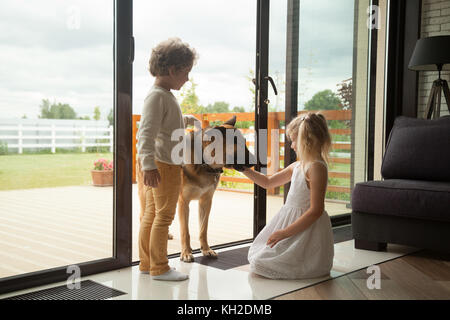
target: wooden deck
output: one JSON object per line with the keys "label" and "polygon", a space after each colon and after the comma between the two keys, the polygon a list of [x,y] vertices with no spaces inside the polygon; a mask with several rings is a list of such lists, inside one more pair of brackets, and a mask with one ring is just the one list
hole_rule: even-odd
{"label": "wooden deck", "polygon": [[[113,187],[102,188],[89,186],[70,186],[66,187],[6,191],[0,191],[0,278],[104,258],[112,256],[113,196]],[[226,191],[217,191],[214,198],[210,219],[208,236],[210,245],[214,245],[252,238],[253,195]],[[136,185],[133,185],[133,261],[139,260],[137,246],[139,227],[139,205]],[[199,247],[198,236],[197,200],[190,204],[191,214],[190,221],[191,245],[194,249]],[[180,252],[178,218],[176,217],[169,231],[174,235],[174,239],[169,241],[168,254]],[[284,198],[277,196],[268,196],[268,220],[279,210]],[[342,214],[349,211],[344,204],[327,202],[326,209],[330,215]]]}

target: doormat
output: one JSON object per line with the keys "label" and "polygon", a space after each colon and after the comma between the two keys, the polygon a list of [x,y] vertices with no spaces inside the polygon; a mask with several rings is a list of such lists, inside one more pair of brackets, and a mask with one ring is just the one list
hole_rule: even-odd
{"label": "doormat", "polygon": [[1,300],[103,300],[126,294],[126,293],[111,288],[90,280],[85,280],[80,282],[80,289],[70,289],[65,285],[37,291],[25,294],[9,297]]}
{"label": "doormat", "polygon": [[194,262],[211,267],[217,268],[222,270],[226,270],[238,267],[244,265],[249,264],[247,257],[250,246],[240,248],[226,251],[219,252],[217,258],[212,258],[204,256],[195,257]]}
{"label": "doormat", "polygon": [[[220,252],[217,259],[203,256],[195,257],[194,262],[211,267],[217,268],[222,270],[226,270],[249,264],[247,257],[250,246],[236,249]],[[341,242],[347,241],[353,238],[352,234],[351,225],[346,226],[334,228],[333,227],[334,241],[335,244]]]}

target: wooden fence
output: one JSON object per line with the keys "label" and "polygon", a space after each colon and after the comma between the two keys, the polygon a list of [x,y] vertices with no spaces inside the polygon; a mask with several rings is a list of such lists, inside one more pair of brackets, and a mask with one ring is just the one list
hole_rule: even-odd
{"label": "wooden fence", "polygon": [[[254,122],[254,113],[220,113],[198,114],[191,114],[202,122],[202,128],[208,127],[210,122],[219,121],[225,121],[236,115],[237,121],[250,121]],[[271,136],[269,133],[267,144],[268,148],[267,152],[268,158],[268,175],[272,175],[280,170],[280,161],[284,159],[284,154],[279,154],[286,143],[280,141],[278,152],[271,149]],[[268,133],[272,132],[272,129],[278,129],[280,135],[284,135],[286,129],[280,128],[280,121],[284,121],[284,112],[268,112]],[[321,111],[328,120],[351,120],[351,110],[330,110],[328,111]],[[136,149],[138,125],[141,115],[133,115],[133,184],[136,176],[135,170]],[[350,159],[349,155],[343,157],[342,154],[331,153],[330,163],[350,164]],[[243,183],[247,183],[252,184],[253,182],[245,177],[235,177],[222,175],[220,181]],[[347,141],[333,141],[332,150],[351,150],[351,142]],[[346,186],[328,185],[327,191],[341,193],[350,193],[350,187]],[[329,178],[345,178],[350,179],[350,172],[343,172],[329,171]],[[351,133],[351,129],[330,129],[330,133],[336,135],[344,135],[349,136]],[[254,129],[240,129],[243,135],[254,134]],[[271,190],[268,190],[268,194],[279,194],[279,188]],[[246,141],[249,147],[253,145],[254,141]],[[220,188],[232,191],[234,189],[226,188]],[[301,111],[298,114],[304,113],[308,111]]]}

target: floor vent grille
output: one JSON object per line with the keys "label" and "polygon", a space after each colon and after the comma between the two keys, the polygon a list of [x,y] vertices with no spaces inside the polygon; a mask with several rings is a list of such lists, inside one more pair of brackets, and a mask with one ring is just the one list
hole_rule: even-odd
{"label": "floor vent grille", "polygon": [[4,300],[103,300],[126,294],[125,293],[103,285],[90,280],[85,280],[80,282],[80,286],[79,289],[70,289],[65,285],[33,292],[10,297],[3,299]]}

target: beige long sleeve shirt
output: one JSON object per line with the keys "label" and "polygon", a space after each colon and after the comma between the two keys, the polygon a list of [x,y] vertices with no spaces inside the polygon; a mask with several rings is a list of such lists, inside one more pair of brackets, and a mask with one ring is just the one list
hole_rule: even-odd
{"label": "beige long sleeve shirt", "polygon": [[150,90],[144,102],[138,133],[137,153],[140,160],[143,171],[152,170],[157,168],[155,160],[169,164],[173,164],[171,157],[171,153],[174,146],[180,142],[171,140],[172,132],[177,129],[184,129],[186,125],[194,125],[196,118],[187,116],[183,117],[181,109],[175,97],[170,91],[155,85]]}

